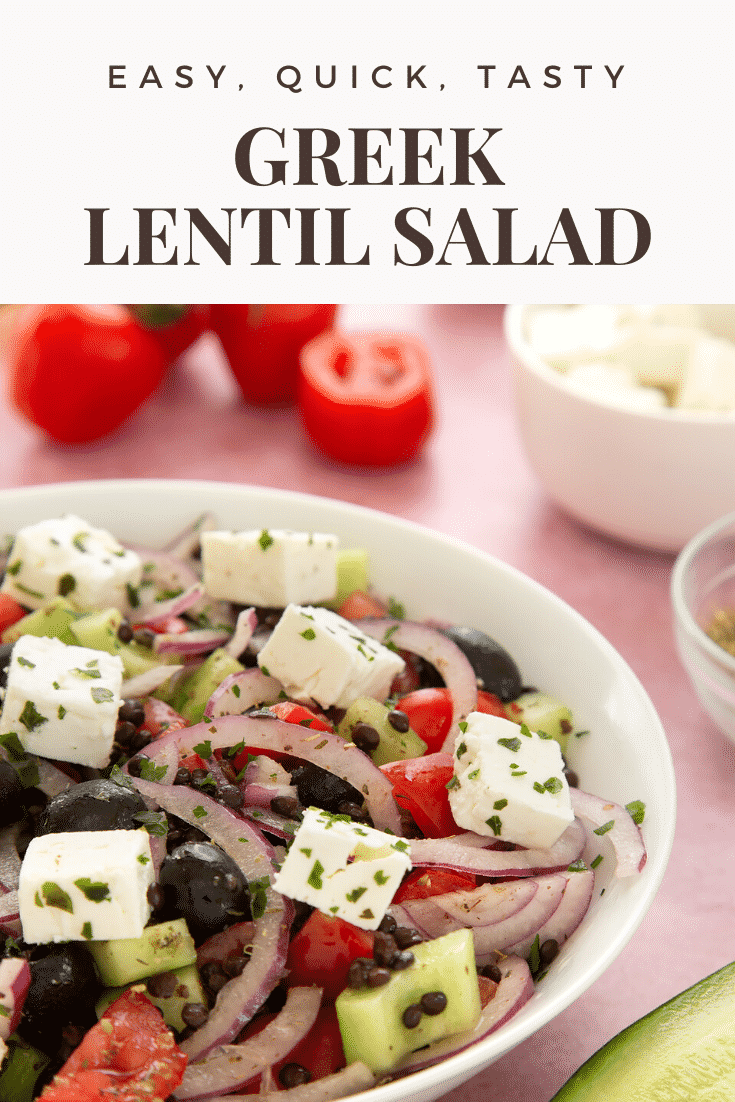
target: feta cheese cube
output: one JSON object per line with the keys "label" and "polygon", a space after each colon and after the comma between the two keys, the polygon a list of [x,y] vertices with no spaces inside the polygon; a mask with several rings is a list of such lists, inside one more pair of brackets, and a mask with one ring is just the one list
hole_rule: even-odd
{"label": "feta cheese cube", "polygon": [[335,535],[271,529],[240,532],[212,531],[202,534],[202,560],[204,585],[210,597],[261,607],[283,608],[290,603],[308,604],[333,599],[337,590],[337,561],[338,539]]}
{"label": "feta cheese cube", "polygon": [[456,738],[454,754],[456,783],[449,789],[449,803],[457,825],[480,834],[489,835],[530,848],[549,848],[574,819],[560,746],[555,740],[543,733],[536,733],[501,717],[474,712],[467,717],[466,726]]}
{"label": "feta cheese cube", "polygon": [[69,940],[102,940],[140,937],[151,913],[146,893],[155,880],[148,833],[142,830],[89,831],[39,835],[30,842],[21,866],[18,889],[19,911],[25,941],[36,944]]}
{"label": "feta cheese cube", "polygon": [[412,867],[408,842],[393,835],[354,822],[342,816],[334,816],[317,808],[308,808],[290,846],[284,862],[274,881],[275,889],[285,895],[311,905],[328,915],[335,915],[363,929],[372,930],[377,928],[405,874]]}
{"label": "feta cheese cube", "polygon": [[692,352],[684,374],[684,380],[675,402],[677,408],[693,410],[697,409],[719,411],[735,410],[735,346],[732,342],[714,337],[699,336],[693,344]]}
{"label": "feta cheese cube", "polygon": [[614,359],[626,335],[625,314],[621,307],[609,305],[578,305],[566,307],[551,307],[535,311],[529,319],[527,337],[534,350],[556,368],[565,371],[573,364],[581,362]]}
{"label": "feta cheese cube", "polygon": [[403,670],[405,664],[400,655],[362,633],[355,625],[328,609],[290,604],[284,611],[270,638],[258,654],[258,662],[262,672],[279,679],[288,695],[300,699],[312,698],[323,708],[334,706],[345,708],[361,695],[383,700],[387,697],[394,677]]}
{"label": "feta cheese cube", "polygon": [[567,382],[576,390],[593,399],[621,408],[644,410],[663,408],[668,405],[665,393],[657,388],[638,385],[631,370],[622,364],[586,363],[573,366],[566,375]]}
{"label": "feta cheese cube", "polygon": [[64,596],[80,610],[85,611],[114,607],[124,611],[129,608],[129,587],[138,587],[142,574],[142,562],[137,553],[126,549],[108,532],[95,527],[73,514],[61,518],[46,520],[22,529],[17,533],[10,553],[1,591],[9,594],[21,604],[32,609],[40,608],[48,601],[60,595]]}
{"label": "feta cheese cube", "polygon": [[123,665],[121,658],[89,648],[67,645],[55,638],[23,635],[16,642],[11,653],[0,722],[0,735],[15,733],[27,753],[102,769],[109,762],[121,700]]}

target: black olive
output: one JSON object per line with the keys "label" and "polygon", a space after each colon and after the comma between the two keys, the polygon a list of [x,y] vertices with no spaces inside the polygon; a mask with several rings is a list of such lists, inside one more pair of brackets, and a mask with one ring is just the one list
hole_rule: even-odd
{"label": "black olive", "polygon": [[0,829],[20,820],[24,817],[26,808],[26,792],[17,772],[9,762],[0,758]]}
{"label": "black olive", "polygon": [[346,781],[311,763],[307,762],[296,767],[291,774],[292,783],[296,786],[300,803],[303,807],[315,806],[332,813],[338,813],[339,805],[346,801],[362,805],[364,798],[362,794]]}
{"label": "black olive", "polygon": [[146,806],[139,793],[126,785],[107,778],[100,778],[80,783],[53,798],[41,816],[38,834],[121,829],[138,829],[141,825],[135,816],[146,811]]}
{"label": "black olive", "polygon": [[70,942],[51,947],[45,955],[30,962],[31,982],[24,1004],[22,1021],[19,1031],[25,1039],[50,1055],[54,1054],[61,1043],[64,1031],[70,1025],[79,1026],[84,1031],[96,1021],[94,1005],[101,989],[92,959],[85,947],[78,943]]}
{"label": "black olive", "polygon": [[195,941],[199,941],[228,925],[250,917],[249,895],[246,880],[235,862],[216,846],[208,842],[186,842],[176,848],[163,861],[159,877],[159,884],[165,895],[163,916],[184,916]]}
{"label": "black olive", "polygon": [[14,644],[10,643],[0,645],[0,687],[6,687],[8,669],[11,655]]}
{"label": "black olive", "polygon": [[465,654],[473,668],[477,678],[479,687],[498,696],[504,703],[519,697],[523,687],[520,671],[510,654],[499,644],[485,633],[477,629],[464,627],[451,627],[442,630]]}

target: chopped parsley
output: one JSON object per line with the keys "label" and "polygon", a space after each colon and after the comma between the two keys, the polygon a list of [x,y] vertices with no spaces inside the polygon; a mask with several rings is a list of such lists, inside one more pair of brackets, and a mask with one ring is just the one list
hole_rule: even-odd
{"label": "chopped parsley", "polygon": [[100,686],[95,686],[90,689],[90,691],[92,698],[95,703],[100,703],[112,701],[114,698],[113,692],[108,688]]}
{"label": "chopped parsley", "polygon": [[31,668],[31,669],[36,667],[37,664],[22,656],[19,656],[17,660],[18,664],[24,667]]}
{"label": "chopped parsley", "polygon": [[192,747],[192,751],[204,759],[209,759],[212,755],[212,748],[210,740],[206,740],[200,743],[199,743]]}
{"label": "chopped parsley", "polygon": [[388,616],[394,619],[400,620],[404,620],[406,615],[405,605],[392,597],[388,597]]}
{"label": "chopped parsley", "polygon": [[497,740],[498,744],[514,753],[518,752],[522,746],[519,738],[515,737],[513,738],[503,738]]}
{"label": "chopped parsley", "polygon": [[93,936],[91,923],[88,921],[83,924],[81,931],[82,937],[86,940],[92,940]]}
{"label": "chopped parsley", "polygon": [[639,800],[635,800],[625,805],[626,809],[631,816],[636,825],[640,825],[643,821],[645,816],[645,804]]}
{"label": "chopped parsley", "polygon": [[101,679],[101,672],[96,668],[88,667],[86,668],[73,668],[70,672],[84,678],[93,679]]}
{"label": "chopped parsley", "polygon": [[314,640],[316,638],[316,634],[313,628],[308,628],[300,633],[301,637],[308,641]]}
{"label": "chopped parsley", "polygon": [[6,572],[12,576],[17,575],[22,567],[22,560],[19,559],[6,567]]}
{"label": "chopped parsley", "polygon": [[126,585],[126,591],[129,604],[133,608],[137,608],[140,604],[140,598],[139,589],[128,582]]}
{"label": "chopped parsley", "polygon": [[354,889],[350,892],[346,894],[346,899],[352,903],[356,903],[359,899],[367,890],[367,888],[363,886],[359,886]]}
{"label": "chopped parsley", "polygon": [[595,870],[599,866],[603,859],[602,854],[598,854],[590,863],[590,867]]}
{"label": "chopped parsley", "polygon": [[587,866],[584,861],[580,857],[567,866],[567,871],[576,872],[587,871]]}
{"label": "chopped parsley", "polygon": [[84,877],[74,881],[75,886],[80,890],[87,900],[98,903],[111,899],[109,884],[104,882],[93,882],[89,877]]}
{"label": "chopped parsley", "polygon": [[89,536],[89,532],[79,532],[72,538],[72,543],[80,552],[87,553],[87,548],[84,542]]}
{"label": "chopped parsley", "polygon": [[206,816],[207,814],[206,809],[201,805],[197,805],[193,810],[193,815],[198,819]]}
{"label": "chopped parsley", "polygon": [[250,897],[250,906],[252,918],[255,921],[262,917],[265,912],[267,904],[267,890],[269,886],[269,880],[267,876],[249,882],[248,886]]}
{"label": "chopped parsley", "polygon": [[48,721],[48,718],[40,714],[32,701],[26,701],[22,711],[19,717],[19,721],[24,725],[29,732],[33,732],[44,723]]}
{"label": "chopped parsley", "polygon": [[156,766],[154,762],[146,758],[141,758],[140,777],[144,780],[154,782],[161,782],[167,771],[167,765]]}
{"label": "chopped parsley", "polygon": [[613,828],[615,824],[615,820],[610,820],[593,831],[595,835],[603,835],[609,831]]}
{"label": "chopped parsley", "polygon": [[266,551],[274,542],[273,538],[267,529],[261,531],[258,541],[262,551]]}
{"label": "chopped parsley", "polygon": [[46,904],[66,912],[72,914],[74,910],[72,901],[68,893],[54,882],[48,881],[41,886],[41,893]]}
{"label": "chopped parsley", "polygon": [[388,882],[389,876],[385,874],[382,870],[377,870],[374,875],[374,879],[377,884],[381,886]]}
{"label": "chopped parsley", "polygon": [[[467,748],[466,744],[463,740],[456,749],[455,753],[457,758],[460,758],[463,754],[467,752]],[[466,729],[466,723],[465,726]]]}
{"label": "chopped parsley", "polygon": [[505,808],[508,804],[508,800],[503,798],[496,801],[493,805],[494,810],[501,810]]}
{"label": "chopped parsley", "polygon": [[[142,826],[150,835],[158,837],[165,837],[168,829],[168,821],[166,815],[163,811],[143,811],[134,813],[133,819]],[[143,864],[147,863],[148,858],[140,859],[145,855],[141,855],[138,859]]]}
{"label": "chopped parsley", "polygon": [[308,884],[317,890],[321,890],[323,886],[322,875],[325,872],[324,867],[319,860],[316,860],[311,870],[307,879]]}
{"label": "chopped parsley", "polygon": [[500,817],[495,815],[486,820],[486,825],[492,829],[494,835],[498,836],[501,834],[502,824]]}

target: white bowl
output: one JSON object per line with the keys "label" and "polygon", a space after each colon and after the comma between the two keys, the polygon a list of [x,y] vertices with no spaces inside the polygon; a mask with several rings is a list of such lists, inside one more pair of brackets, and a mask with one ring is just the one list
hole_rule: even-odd
{"label": "white bowl", "polygon": [[[679,552],[689,538],[735,506],[735,414],[665,409],[643,412],[619,408],[575,390],[558,370],[546,363],[527,342],[527,323],[536,306],[513,305],[505,311],[505,333],[512,355],[518,423],[529,462],[550,495],[573,517],[606,534],[634,544],[668,552]],[[721,332],[724,322],[712,312],[711,330]]]}
{"label": "white bowl", "polygon": [[671,577],[671,596],[674,615],[675,637],[680,658],[688,673],[697,696],[705,711],[725,735],[735,743],[735,658],[710,638],[705,630],[713,614],[723,608],[735,609],[735,511],[715,522],[689,542],[677,559]]}
{"label": "white bowl", "polygon": [[128,540],[160,547],[201,512],[209,509],[226,528],[288,527],[337,533],[343,546],[367,547],[376,591],[403,600],[411,617],[431,616],[484,629],[506,647],[515,658],[526,681],[555,693],[572,708],[577,729],[588,729],[591,734],[573,741],[569,757],[583,787],[620,803],[643,799],[647,808],[642,830],[649,853],[642,874],[623,880],[603,876],[604,896],[597,891],[588,916],[560,953],[530,1001],[509,1023],[471,1048],[435,1066],[357,1096],[367,1102],[395,1102],[407,1098],[429,1102],[469,1079],[563,1011],[603,973],[630,939],[651,904],[663,876],[672,843],[675,818],[675,784],[670,751],[657,713],[637,678],[612,646],[583,618],[554,595],[514,569],[465,544],[396,518],[335,501],[257,487],[188,481],[111,481],[68,484],[0,491],[0,535],[43,518],[72,511]]}

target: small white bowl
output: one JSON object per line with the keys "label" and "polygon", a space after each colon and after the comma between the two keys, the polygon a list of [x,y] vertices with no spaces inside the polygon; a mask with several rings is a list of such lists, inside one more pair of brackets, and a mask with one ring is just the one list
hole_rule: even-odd
{"label": "small white bowl", "polygon": [[735,657],[711,639],[705,631],[713,614],[722,609],[735,609],[735,511],[708,527],[688,543],[677,559],[672,573],[671,588],[676,643],[681,660],[688,673],[697,696],[705,711],[724,734],[735,743]]}
{"label": "small white bowl", "polygon": [[583,788],[623,804],[639,799],[647,805],[642,830],[649,857],[640,875],[617,880],[605,861],[595,873],[601,876],[590,911],[558,956],[530,1000],[515,1017],[484,1040],[437,1065],[353,1097],[368,1102],[430,1102],[463,1083],[549,1022],[583,994],[619,955],[645,916],[662,881],[673,839],[676,803],[674,773],[668,743],[653,705],[634,673],[598,631],[555,595],[511,567],[463,543],[396,518],[337,501],[257,487],[189,481],[114,481],[65,484],[0,492],[0,536],[32,522],[70,512],[108,528],[124,540],[160,548],[203,511],[211,511],[225,528],[283,527],[336,533],[344,547],[362,547],[368,550],[371,576],[376,592],[401,600],[413,618],[429,617],[480,628],[504,645],[517,661],[525,681],[553,692],[572,708],[576,729],[590,731],[584,738],[572,739],[569,758]]}
{"label": "small white bowl", "polygon": [[[735,506],[735,413],[657,409],[646,412],[621,408],[576,390],[559,371],[545,362],[527,343],[527,322],[538,306],[509,305],[505,314],[505,333],[512,355],[514,383],[519,428],[529,462],[550,495],[575,518],[608,535],[638,545],[667,552],[678,552],[696,533]],[[709,329],[722,332],[714,320]]]}

